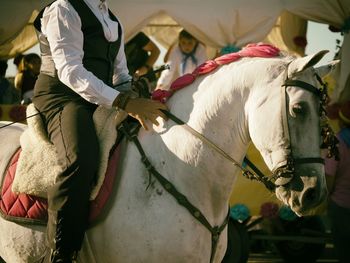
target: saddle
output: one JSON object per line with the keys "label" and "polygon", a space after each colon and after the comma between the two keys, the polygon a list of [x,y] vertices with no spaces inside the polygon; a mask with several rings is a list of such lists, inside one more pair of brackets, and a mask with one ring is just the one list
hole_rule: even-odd
{"label": "saddle", "polygon": [[[23,193],[46,198],[46,189],[55,183],[55,179],[62,169],[58,163],[55,147],[49,140],[40,116],[35,108],[33,104],[30,104],[27,109],[27,116],[36,115],[28,120],[28,129],[24,131],[20,138],[20,142],[22,151],[18,161],[16,173],[11,190],[16,194]],[[100,161],[100,165],[96,179],[96,183],[91,192],[90,200],[95,199],[102,184],[107,167],[110,152],[117,139],[117,128],[122,121],[128,116],[124,111],[118,111],[115,109],[108,109],[101,106],[96,109],[93,117],[101,151]]]}
{"label": "saddle", "polygon": [[[47,212],[46,189],[55,182],[55,178],[62,169],[58,164],[56,154],[53,146],[49,141],[44,129],[41,117],[39,115],[28,119],[28,128],[21,136],[20,141],[21,147],[13,156],[8,166],[1,190],[0,209],[0,214],[7,220],[23,223],[33,223],[46,224],[47,218]],[[94,221],[101,212],[108,199],[111,192],[117,169],[117,165],[120,153],[120,147],[115,143],[120,141],[120,137],[117,138],[117,128],[121,122],[125,120],[127,116],[126,112],[98,107],[93,116],[97,133],[100,141],[101,153],[101,162],[97,176],[95,185],[91,192],[90,201],[90,222]],[[29,105],[27,109],[27,116],[35,115],[37,111],[33,105]]]}

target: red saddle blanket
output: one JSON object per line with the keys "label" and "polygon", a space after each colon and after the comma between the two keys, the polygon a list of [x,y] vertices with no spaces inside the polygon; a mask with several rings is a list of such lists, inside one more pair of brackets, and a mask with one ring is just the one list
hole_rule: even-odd
{"label": "red saddle blanket", "polygon": [[[9,164],[3,181],[0,200],[0,213],[5,219],[21,223],[29,223],[46,224],[47,220],[47,199],[25,194],[15,194],[11,189],[12,184],[15,174],[18,161],[21,152],[20,148],[12,158]],[[118,163],[120,152],[120,146],[118,146],[112,152],[109,159],[104,181],[95,200],[91,201],[89,218],[90,224],[99,216],[111,193],[116,176]]]}

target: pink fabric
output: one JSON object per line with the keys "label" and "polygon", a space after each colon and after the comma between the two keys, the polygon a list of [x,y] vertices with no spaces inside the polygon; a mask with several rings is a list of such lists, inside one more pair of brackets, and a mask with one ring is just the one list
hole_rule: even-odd
{"label": "pink fabric", "polygon": [[341,106],[337,103],[331,105],[327,105],[326,109],[327,115],[327,117],[333,120],[338,118],[339,115],[338,115],[340,107]]}
{"label": "pink fabric", "polygon": [[[179,78],[178,78],[171,84],[170,89],[171,91],[175,91],[184,87],[192,83],[193,83],[196,78],[196,76],[195,75],[190,73],[191,74],[186,74]],[[172,96],[172,93],[171,94]]]}
{"label": "pink fabric", "polygon": [[232,53],[226,54],[222,56],[215,59],[216,63],[220,65],[228,64],[234,61],[236,61],[241,58],[240,54],[238,52],[236,53]]}
{"label": "pink fabric", "polygon": [[217,62],[214,60],[209,60],[204,63],[200,65],[194,70],[192,74],[196,76],[201,75],[203,75],[211,72],[219,66]]}
{"label": "pink fabric", "polygon": [[[39,197],[23,194],[18,195],[12,192],[11,187],[15,174],[18,160],[21,150],[20,148],[12,158],[5,176],[1,191],[0,208],[2,214],[6,217],[10,219],[12,218],[17,221],[28,221],[45,223],[47,220],[47,200]],[[92,222],[100,215],[112,192],[117,170],[120,153],[120,147],[118,146],[110,157],[103,184],[96,198],[91,203],[89,219],[90,223]]]}
{"label": "pink fabric", "polygon": [[273,202],[266,202],[262,204],[260,210],[260,215],[266,218],[272,219],[277,217],[278,215],[279,207],[277,203]]}
{"label": "pink fabric", "polygon": [[265,57],[263,58],[275,57],[279,55],[280,50],[277,48],[269,44],[259,43],[255,44],[249,44],[244,48],[240,51],[237,53],[239,53],[241,57]]}
{"label": "pink fabric", "polygon": [[213,60],[209,60],[202,64],[197,67],[192,73],[183,75],[174,81],[170,87],[170,91],[156,90],[152,93],[152,99],[157,100],[164,103],[171,97],[174,92],[187,86],[194,82],[197,76],[207,74],[211,72],[221,65],[227,64],[238,60],[243,57],[266,57],[266,58],[278,56],[280,51],[279,49],[269,44],[259,43],[255,44],[249,44],[240,51],[235,53],[226,54]]}
{"label": "pink fabric", "polygon": [[159,101],[163,103],[165,103],[167,98],[169,98],[172,94],[172,92],[171,91],[163,90],[157,89],[159,90],[155,90],[152,94],[152,96],[151,96],[153,100],[155,100]]}
{"label": "pink fabric", "polygon": [[103,184],[96,198],[91,202],[90,209],[89,221],[92,222],[100,215],[111,194],[113,190],[114,182],[116,177],[120,154],[120,147],[118,144],[118,146],[110,157],[109,159],[107,168]]}
{"label": "pink fabric", "polygon": [[350,149],[341,138],[338,137],[339,143],[338,148],[339,146],[339,154],[341,160],[337,161],[333,158],[329,159],[330,158],[325,158],[325,171],[327,176],[335,177],[334,186],[333,190],[330,194],[330,198],[337,204],[342,207],[350,209]]}

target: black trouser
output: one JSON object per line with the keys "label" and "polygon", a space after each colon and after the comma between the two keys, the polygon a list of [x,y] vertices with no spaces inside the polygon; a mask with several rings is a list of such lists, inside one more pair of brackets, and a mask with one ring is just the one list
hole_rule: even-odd
{"label": "black trouser", "polygon": [[[45,84],[57,83],[55,79],[51,79],[46,76],[39,80],[39,87],[36,87],[38,96],[33,98],[34,104],[42,114],[43,120],[46,125],[49,137],[52,142],[56,147],[59,161],[63,168],[63,172],[58,177],[55,185],[48,189],[48,217],[47,234],[49,247],[54,250],[60,250],[66,252],[76,251],[80,250],[86,228],[88,223],[89,203],[89,198],[91,190],[97,171],[99,160],[99,145],[95,130],[92,116],[97,106],[92,104],[80,98],[74,93],[67,91],[67,94],[59,94],[54,92],[46,95],[40,94],[40,88]],[[60,95],[62,104],[55,107],[51,106],[59,100]]]}

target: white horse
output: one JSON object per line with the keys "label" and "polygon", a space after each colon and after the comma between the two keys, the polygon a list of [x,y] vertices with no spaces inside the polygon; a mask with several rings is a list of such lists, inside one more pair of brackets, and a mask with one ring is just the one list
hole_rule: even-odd
{"label": "white horse", "polygon": [[[133,263],[137,262],[154,263],[164,262],[171,263],[187,262],[192,263],[221,262],[226,249],[227,239],[226,223],[230,196],[236,177],[241,171],[240,167],[231,162],[241,163],[245,155],[248,145],[252,141],[263,157],[270,170],[279,175],[275,183],[277,197],[300,215],[306,215],[309,210],[324,200],[326,193],[323,164],[316,161],[320,158],[320,136],[319,98],[312,92],[292,82],[283,87],[287,79],[300,80],[319,87],[312,66],[322,58],[324,52],[302,58],[283,56],[268,58],[243,58],[236,62],[224,65],[206,75],[198,77],[191,85],[175,93],[167,103],[171,112],[217,146],[225,154],[219,154],[211,144],[189,132],[185,127],[171,120],[163,121],[151,131],[140,130],[138,136],[141,145],[150,162],[159,173],[176,187],[197,210],[190,212],[169,193],[169,185],[162,186],[153,176],[149,188],[149,174],[140,158],[140,153],[133,143],[129,142],[121,161],[120,177],[108,211],[102,220],[87,231],[82,250],[78,253],[78,262],[91,263],[95,262],[108,263]],[[7,263],[36,262],[45,254],[45,227],[17,224],[0,218],[0,255]],[[0,172],[5,167],[18,145],[18,139],[25,126],[15,125],[0,130]],[[199,222],[202,214],[208,224]],[[311,162],[296,162],[301,158]],[[296,163],[287,162],[294,159]],[[286,176],[280,172],[288,172]]]}

